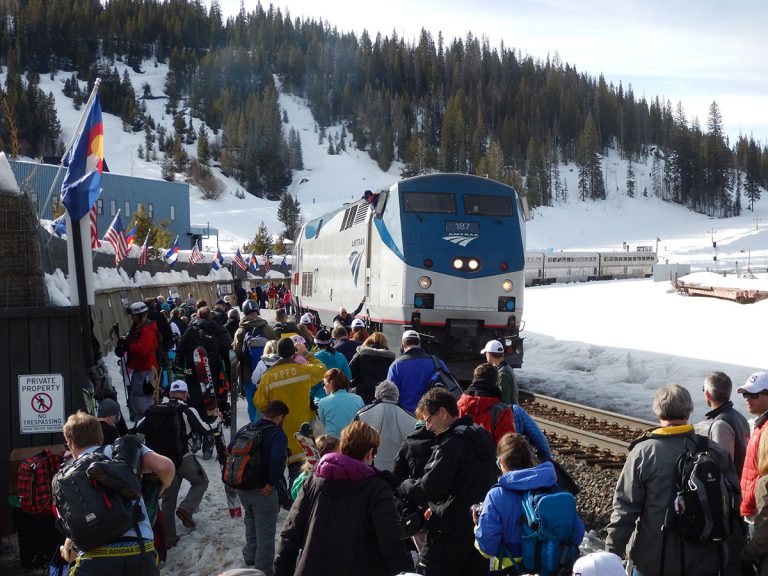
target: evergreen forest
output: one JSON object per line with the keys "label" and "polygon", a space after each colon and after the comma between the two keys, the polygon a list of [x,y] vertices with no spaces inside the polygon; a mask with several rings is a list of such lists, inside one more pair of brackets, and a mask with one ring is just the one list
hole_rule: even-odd
{"label": "evergreen forest", "polygon": [[[52,96],[39,89],[40,75],[65,74],[65,91],[77,107],[84,102],[96,77],[102,77],[100,93],[103,110],[121,117],[124,130],[146,133],[143,155],[162,164],[164,178],[173,179],[183,172],[201,186],[206,196],[215,197],[220,184],[209,169],[213,164],[240,182],[246,193],[277,200],[291,181],[291,170],[302,168],[300,141],[297,134],[285,131],[277,96],[280,89],[307,99],[322,138],[325,128],[338,125],[385,171],[396,161],[404,164],[403,177],[433,170],[479,174],[512,184],[528,197],[529,206],[552,205],[575,193],[583,200],[606,198],[601,160],[611,147],[627,160],[626,194],[652,194],[710,216],[727,217],[751,209],[768,183],[768,146],[744,134],[732,143],[724,133],[721,111],[713,100],[706,119],[689,121],[683,104],[636,96],[631,85],[615,85],[581,72],[555,55],[540,61],[510,46],[492,46],[478,35],[448,41],[423,29],[416,43],[405,42],[393,31],[390,36],[341,33],[328,22],[294,18],[269,5],[225,19],[216,0],[209,6],[197,0],[6,0],[0,3],[0,64],[8,69],[0,95],[0,147],[14,155],[61,155],[64,146]],[[127,71],[119,75],[114,62],[125,62],[136,75],[156,61],[170,65],[163,94],[152,94],[148,85],[136,94]],[[173,115],[173,129],[158,126],[142,104],[146,98],[166,98],[166,111]],[[644,161],[651,167],[651,189],[636,190],[633,163]],[[578,168],[578,190],[567,191],[558,172],[565,162]],[[345,153],[345,139],[328,138],[328,154]],[[197,156],[190,159],[181,144],[197,143]],[[192,130],[190,117],[204,121],[208,129]]]}

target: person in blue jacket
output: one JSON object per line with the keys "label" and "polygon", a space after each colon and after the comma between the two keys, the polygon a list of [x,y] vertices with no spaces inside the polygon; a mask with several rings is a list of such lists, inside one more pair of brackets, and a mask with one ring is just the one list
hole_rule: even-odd
{"label": "person in blue jacket", "polygon": [[516,404],[512,406],[514,416],[515,432],[526,437],[528,441],[536,451],[540,459],[549,461],[552,460],[552,454],[546,437],[530,415],[520,406]]}
{"label": "person in blue jacket", "polygon": [[[475,546],[485,556],[494,559],[493,569],[498,570],[512,566],[520,561],[522,553],[522,524],[519,520],[522,512],[522,500],[526,492],[532,490],[550,489],[556,485],[556,472],[551,462],[546,462],[536,465],[535,458],[522,435],[515,433],[507,433],[499,442],[497,446],[498,465],[503,473],[497,484],[489,490],[484,500],[482,510],[476,520],[475,535]],[[581,542],[584,534],[584,525],[577,515],[574,522],[571,542]]]}
{"label": "person in blue jacket", "polygon": [[[413,414],[422,396],[427,392],[431,380],[436,370],[434,362],[436,358],[425,352],[421,345],[419,333],[414,330],[406,330],[402,336],[402,346],[403,354],[390,365],[386,379],[394,383],[399,391],[400,405]],[[443,361],[438,359],[438,365],[447,372],[447,368]]]}
{"label": "person in blue jacket", "polygon": [[[330,332],[325,329],[321,329],[314,338],[317,349],[314,353],[314,357],[325,365],[329,369],[338,368],[351,382],[352,376],[351,371],[347,360],[345,356],[334,349],[334,342]],[[315,406],[323,398],[327,396],[323,386],[323,381],[312,387],[310,391],[311,398]]]}

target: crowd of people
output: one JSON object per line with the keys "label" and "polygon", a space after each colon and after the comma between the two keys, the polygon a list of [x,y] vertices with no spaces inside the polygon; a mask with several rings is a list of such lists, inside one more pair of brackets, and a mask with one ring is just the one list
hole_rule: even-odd
{"label": "crowd of people", "polygon": [[[694,401],[687,389],[673,384],[658,389],[652,406],[660,425],[633,443],[615,489],[605,552],[576,560],[585,527],[577,515],[563,516],[559,542],[550,541],[521,520],[543,496],[571,493],[542,431],[520,404],[514,376],[505,361],[503,343],[492,339],[480,350],[472,381],[458,398],[435,380],[436,367],[448,371],[444,362],[425,351],[418,331],[404,330],[398,357],[382,332],[369,333],[365,320],[343,308],[327,328],[308,312],[297,314],[287,305],[277,309],[272,324],[260,316],[273,297],[249,293],[235,294],[239,307],[222,299],[210,307],[206,301],[152,299],[130,305],[131,329],[115,351],[123,361],[130,388],[126,406],[134,428],[117,427],[122,409],[113,397],[100,401],[95,418],[80,412],[70,417],[63,431],[74,460],[107,444],[104,454],[113,457],[111,445],[127,433],[143,434],[142,466],[147,475],[156,477],[154,497],[149,491],[139,499],[141,507],[152,511],[135,527],[97,550],[76,550],[77,537],[62,544],[61,555],[79,574],[158,573],[157,560],[169,562],[181,536],[175,521],[193,531],[196,515],[211,481],[197,457],[211,458],[216,436],[229,419],[228,388],[234,385],[247,404],[248,423],[230,434],[228,471],[242,506],[245,537],[242,564],[268,575],[421,573],[435,576],[533,573],[525,547],[538,537],[540,546],[559,545],[560,574],[626,574],[626,560],[635,576],[698,576],[768,574],[768,466],[768,434],[761,434],[768,417],[768,373],[756,373],[737,390],[756,419],[753,431],[731,402],[732,384],[727,375],[716,371],[705,380],[702,399],[711,409],[702,423],[690,424]],[[682,505],[680,481],[686,455],[707,454],[710,475],[722,480],[725,534],[692,540],[674,517]],[[197,348],[204,347],[215,379],[217,403],[208,403],[194,363]],[[164,387],[157,376],[170,366],[174,375]],[[282,528],[277,521],[280,506],[290,509]],[[177,502],[182,481],[191,485],[182,502]]]}

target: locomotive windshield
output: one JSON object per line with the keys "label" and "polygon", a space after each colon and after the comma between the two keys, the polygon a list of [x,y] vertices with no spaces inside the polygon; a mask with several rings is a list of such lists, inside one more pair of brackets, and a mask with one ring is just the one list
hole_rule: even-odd
{"label": "locomotive windshield", "polygon": [[403,192],[404,212],[455,214],[456,210],[455,196],[452,194],[436,193],[414,192]]}
{"label": "locomotive windshield", "polygon": [[515,215],[513,198],[506,196],[476,195],[467,195],[463,195],[465,214],[470,215],[503,216],[513,216]]}

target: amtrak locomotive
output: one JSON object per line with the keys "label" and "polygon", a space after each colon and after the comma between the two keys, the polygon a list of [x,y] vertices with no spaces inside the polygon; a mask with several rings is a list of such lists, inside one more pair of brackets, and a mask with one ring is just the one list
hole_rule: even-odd
{"label": "amtrak locomotive", "polygon": [[508,362],[514,367],[522,366],[523,346],[519,333],[522,327],[525,253],[525,227],[522,206],[514,188],[486,178],[456,174],[432,174],[401,180],[372,198],[370,203],[362,200],[307,222],[297,234],[294,249],[294,294],[301,312],[312,311],[327,325],[342,306],[351,310],[363,301],[363,315],[371,331],[383,331],[393,349],[399,345],[404,328],[412,328],[420,332],[425,349],[452,363],[455,370],[464,363],[473,366],[482,359],[479,353],[488,339],[499,339],[504,345]]}

